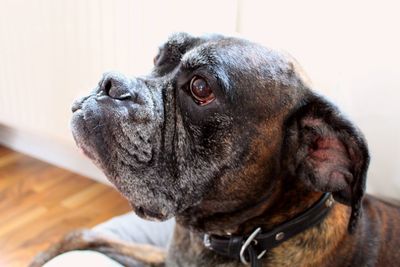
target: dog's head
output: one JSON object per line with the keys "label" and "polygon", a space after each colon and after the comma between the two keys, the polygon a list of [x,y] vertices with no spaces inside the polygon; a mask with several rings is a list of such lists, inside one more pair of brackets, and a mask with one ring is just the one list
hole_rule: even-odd
{"label": "dog's head", "polygon": [[365,142],[358,132],[334,107],[311,91],[299,67],[290,57],[242,39],[213,35],[202,37],[194,37],[181,33],[172,36],[160,49],[159,53],[154,59],[154,69],[148,76],[133,78],[114,73],[106,74],[92,94],[74,103],[72,125],[73,133],[77,143],[83,150],[104,172],[109,179],[131,203],[137,213],[143,217],[163,219],[179,214],[206,201],[214,208],[213,212],[243,208],[271,195],[287,176],[296,177],[297,181],[308,186],[311,190],[334,192],[337,198],[353,207],[353,218],[357,216],[365,185],[365,175],[368,163],[368,154]]}

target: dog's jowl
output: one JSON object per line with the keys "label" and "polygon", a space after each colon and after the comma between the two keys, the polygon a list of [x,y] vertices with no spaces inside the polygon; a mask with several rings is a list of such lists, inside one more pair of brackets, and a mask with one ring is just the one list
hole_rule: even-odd
{"label": "dog's jowl", "polygon": [[[157,263],[140,259],[144,263],[169,266],[241,266],[246,263],[255,266],[400,266],[400,208],[364,194],[369,158],[367,144],[361,132],[329,102],[313,91],[297,62],[289,56],[242,39],[217,35],[198,37],[180,33],[172,35],[161,47],[154,59],[154,68],[148,76],[131,77],[116,73],[106,73],[94,91],[74,104],[72,124],[73,133],[78,146],[97,164],[119,191],[131,204],[136,214],[146,219],[159,220],[175,217],[177,222],[172,243],[166,255]],[[124,254],[113,244],[114,253]],[[70,249],[86,247],[83,240],[79,246]]]}

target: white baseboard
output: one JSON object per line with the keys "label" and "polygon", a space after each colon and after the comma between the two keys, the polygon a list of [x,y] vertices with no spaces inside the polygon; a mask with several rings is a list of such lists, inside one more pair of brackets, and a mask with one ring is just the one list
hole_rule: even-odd
{"label": "white baseboard", "polygon": [[73,142],[63,141],[41,136],[30,132],[8,127],[0,124],[0,144],[20,152],[69,170],[88,177],[102,183],[110,185],[110,184],[101,171],[87,158],[79,151]]}

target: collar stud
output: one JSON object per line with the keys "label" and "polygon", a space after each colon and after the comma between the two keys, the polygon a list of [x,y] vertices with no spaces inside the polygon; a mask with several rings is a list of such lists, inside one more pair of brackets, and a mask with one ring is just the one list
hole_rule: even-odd
{"label": "collar stud", "polygon": [[280,232],[275,235],[275,240],[278,241],[282,240],[285,236],[284,232]]}
{"label": "collar stud", "polygon": [[333,197],[331,194],[327,200],[326,199],[325,206],[327,207],[331,207],[333,205],[334,201]]}

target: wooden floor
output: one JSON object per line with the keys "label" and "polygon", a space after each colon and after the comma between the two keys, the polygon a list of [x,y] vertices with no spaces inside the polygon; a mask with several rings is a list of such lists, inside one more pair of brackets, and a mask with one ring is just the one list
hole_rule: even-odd
{"label": "wooden floor", "polygon": [[46,248],[50,243],[55,242],[65,233],[73,229],[91,227],[113,216],[127,212],[129,208],[128,204],[114,189],[86,178],[35,159],[0,146],[0,267],[25,267],[36,253]]}

